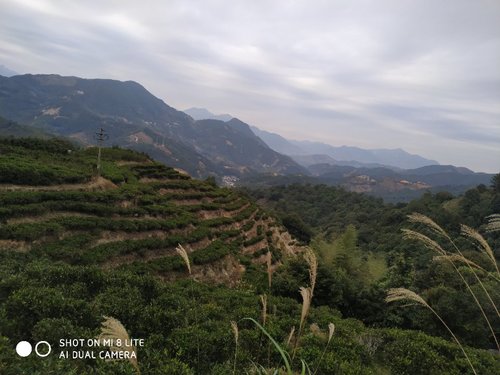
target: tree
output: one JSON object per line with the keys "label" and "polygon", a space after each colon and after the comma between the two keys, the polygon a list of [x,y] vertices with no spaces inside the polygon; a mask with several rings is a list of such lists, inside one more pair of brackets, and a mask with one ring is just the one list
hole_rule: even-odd
{"label": "tree", "polygon": [[493,190],[496,194],[500,194],[500,172],[492,177],[491,182]]}

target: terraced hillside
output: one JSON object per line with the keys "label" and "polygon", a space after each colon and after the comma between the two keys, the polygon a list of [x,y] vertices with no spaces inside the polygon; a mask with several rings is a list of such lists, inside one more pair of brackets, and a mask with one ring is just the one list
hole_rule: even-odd
{"label": "terraced hillside", "polygon": [[120,268],[140,273],[151,273],[167,279],[172,279],[184,274],[184,267],[181,259],[176,255],[175,248],[180,243],[189,251],[195,278],[233,284],[238,282],[247,265],[264,261],[265,254],[270,250],[275,260],[279,260],[283,254],[295,252],[294,242],[276,221],[243,196],[228,189],[219,188],[209,181],[199,181],[168,167],[154,162],[145,155],[117,148],[102,149],[102,177],[95,177],[96,148],[76,149],[71,144],[61,140],[5,139],[0,144],[0,249],[31,253],[38,258],[46,258],[75,265],[97,265],[103,268]]}
{"label": "terraced hillside", "polygon": [[[283,368],[283,359],[249,318],[262,323],[287,351],[297,353],[291,365],[295,370],[307,363],[318,374],[383,374],[414,375],[471,373],[460,348],[446,339],[398,329],[366,327],[361,321],[343,318],[336,306],[315,304],[327,292],[339,293],[342,279],[320,264],[317,270],[318,281],[310,311],[305,315],[299,291],[316,283],[305,258],[298,256],[289,262],[284,256],[301,250],[281,226],[246,197],[232,190],[218,188],[210,180],[197,181],[173,169],[154,162],[147,155],[117,148],[104,148],[101,177],[95,177],[96,148],[78,149],[64,140],[0,139],[0,374],[111,374],[115,375],[200,374],[221,375],[255,373],[256,363],[269,372]],[[136,361],[119,360],[110,362],[100,357],[60,357],[64,353],[101,352],[101,348],[76,347],[69,350],[60,340],[93,340],[103,332],[103,325],[111,317],[120,321],[127,336],[145,341],[136,347]],[[479,375],[499,373],[499,358],[486,351],[467,347],[467,351]],[[33,344],[44,340],[54,349],[44,358],[34,355],[22,357],[16,353],[17,343],[25,340]],[[189,253],[192,275],[188,278],[185,265],[174,249],[180,242]],[[270,250],[276,270],[268,273],[260,264]],[[289,333],[299,327],[293,343]],[[239,341],[233,336],[235,325]]]}

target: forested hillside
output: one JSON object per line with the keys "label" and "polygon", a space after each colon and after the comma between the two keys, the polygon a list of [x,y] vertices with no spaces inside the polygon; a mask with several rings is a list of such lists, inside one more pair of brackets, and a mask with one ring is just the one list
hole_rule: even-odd
{"label": "forested hillside", "polygon": [[[445,192],[435,194],[427,193],[421,198],[406,204],[384,204],[383,200],[323,185],[303,185],[299,184],[249,190],[244,191],[279,216],[289,231],[305,244],[309,243],[323,259],[319,273],[321,280],[328,280],[323,291],[317,293],[317,301],[340,310],[344,315],[360,319],[370,325],[391,327],[395,326],[422,330],[429,333],[449,337],[448,333],[433,316],[417,309],[398,310],[382,302],[388,288],[404,287],[418,292],[427,297],[443,315],[460,338],[471,345],[486,348],[495,348],[495,341],[472,298],[450,263],[435,261],[436,252],[416,241],[405,239],[402,231],[409,229],[422,232],[438,243],[448,252],[457,253],[457,247],[468,258],[487,270],[495,269],[477,241],[464,234],[461,224],[476,229],[482,234],[492,250],[492,256],[497,260],[500,256],[500,236],[498,232],[488,231],[489,216],[500,212],[500,191],[497,174],[490,187],[482,185],[457,197]],[[275,283],[276,293],[291,296],[301,279],[307,278],[307,269],[292,261],[280,273],[282,280]],[[410,221],[408,216],[415,212],[426,215],[434,220],[451,238],[425,233],[425,226]],[[472,289],[478,288],[486,306],[485,310],[492,318],[491,324],[497,333],[500,326],[500,318],[490,301],[486,300],[480,282],[466,269]],[[488,272],[479,271],[480,279],[497,306],[500,302],[499,282],[497,276],[491,278]]]}
{"label": "forested hillside", "polygon": [[[415,289],[433,302],[451,309],[446,318],[457,319],[452,329],[465,328],[457,333],[477,374],[492,374],[500,371],[500,358],[483,349],[492,347],[492,340],[473,307],[464,309],[468,297],[445,267],[431,262],[432,257],[418,244],[403,242],[398,229],[407,225],[405,215],[416,210],[430,214],[456,237],[458,221],[482,229],[485,215],[493,212],[499,192],[483,186],[462,197],[429,196],[405,206],[388,206],[376,199],[321,186],[295,186],[246,193],[217,187],[211,179],[199,181],[153,161],[146,155],[118,148],[103,148],[101,176],[96,175],[97,148],[81,149],[64,140],[0,139],[0,373],[9,375],[45,373],[64,374],[213,374],[299,372],[303,366],[318,374],[464,374],[473,372],[463,353],[431,315],[420,307],[388,307],[384,301],[388,288],[401,286]],[[144,344],[133,349],[137,360],[61,359],[60,339],[97,337],[114,318],[122,323],[127,337],[144,339]],[[50,342],[53,352],[47,357],[19,357],[13,348],[21,340]],[[472,247],[469,254],[488,271],[492,267]],[[489,272],[480,275],[496,300],[498,289],[486,281]],[[498,237],[493,234],[486,238],[498,252]],[[417,328],[427,333],[396,328]],[[309,242],[314,252],[302,246]]]}

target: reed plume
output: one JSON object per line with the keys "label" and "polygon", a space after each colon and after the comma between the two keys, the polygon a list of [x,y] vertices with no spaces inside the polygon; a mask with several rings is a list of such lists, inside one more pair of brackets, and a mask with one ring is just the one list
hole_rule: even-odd
{"label": "reed plume", "polygon": [[462,345],[458,339],[453,332],[446,323],[434,309],[420,296],[416,293],[410,290],[403,288],[394,288],[389,290],[386,299],[385,299],[387,303],[395,302],[400,301],[411,301],[416,303],[429,309],[441,322],[452,336],[455,341],[459,346],[467,360],[473,372],[477,375],[477,373],[470,359]]}
{"label": "reed plume", "polygon": [[306,261],[309,267],[309,275],[310,281],[311,295],[313,295],[316,282],[317,275],[318,263],[317,258],[314,252],[311,248],[307,248],[304,254],[305,261]]}
{"label": "reed plume", "polygon": [[487,272],[487,271],[476,263],[458,254],[449,254],[445,255],[433,256],[433,261],[441,262],[442,261],[456,262],[460,262],[473,267],[482,271]]}
{"label": "reed plume", "polygon": [[415,240],[422,243],[425,247],[431,250],[436,252],[441,255],[446,255],[446,252],[438,243],[427,236],[419,232],[408,229],[402,229],[403,234],[403,238],[409,240]]}
{"label": "reed plume", "polygon": [[101,332],[97,339],[102,343],[109,342],[109,350],[115,352],[129,352],[128,360],[136,370],[137,374],[140,374],[137,358],[137,351],[135,346],[127,345],[130,341],[130,337],[125,328],[120,321],[112,317],[104,316],[104,321],[101,326]]}
{"label": "reed plume", "polygon": [[335,330],[335,325],[333,323],[329,323],[328,326],[329,330],[328,341],[329,343],[332,338]]}
{"label": "reed plume", "polygon": [[296,350],[303,330],[304,323],[306,320],[310,307],[312,299],[312,292],[310,287],[304,288],[306,287],[300,287],[299,290],[303,300],[300,321],[299,328],[297,336],[295,341],[293,350],[292,359],[295,357]]}
{"label": "reed plume", "polygon": [[[181,244],[177,244],[179,245],[175,248],[177,253],[183,260],[190,276],[192,276],[191,266],[188,254],[187,252]],[[199,369],[200,359],[200,341],[198,333],[196,336],[197,348],[197,369]],[[194,296],[193,282],[190,283],[191,294],[193,301],[193,306],[196,302],[196,298]],[[193,311],[194,312],[195,324],[198,325],[198,321],[197,310],[198,309],[194,308]]]}
{"label": "reed plume", "polygon": [[191,274],[191,267],[189,258],[186,250],[185,250],[181,244],[178,244],[177,248],[176,246],[176,252],[180,255],[184,262],[188,270],[190,276]]}
{"label": "reed plume", "polygon": [[[466,259],[463,254],[448,234],[436,223],[433,220],[422,214],[414,213],[408,217],[414,222],[420,223],[425,225],[433,231],[442,235],[449,241],[456,251],[462,258]],[[423,243],[425,247],[437,252],[443,256],[451,254],[446,251],[435,241],[421,233],[403,228],[403,235],[405,239],[413,239]],[[447,259],[464,283],[474,300],[487,324],[489,329],[496,344],[498,352],[500,351],[500,347],[494,330],[479,300],[469,284],[456,265],[452,258],[447,258]],[[500,317],[500,314],[496,305],[479,277],[471,264],[465,261],[465,264],[472,273],[493,307],[498,317]]]}
{"label": "reed plume", "polygon": [[303,325],[306,319],[309,312],[310,307],[312,299],[312,292],[310,287],[306,288],[302,287],[300,287],[300,293],[302,297],[303,302],[302,305],[301,315],[299,329],[299,336],[302,331]]}
{"label": "reed plume", "polygon": [[471,228],[466,225],[461,225],[461,234],[464,236],[474,240],[479,244],[478,248],[487,255],[488,259],[492,262],[499,276],[500,274],[496,260],[495,256],[489,244],[479,232]]}
{"label": "reed plume", "polygon": [[268,251],[266,255],[267,272],[268,276],[268,282],[269,290],[271,290],[272,282],[272,255],[270,251]]}
{"label": "reed plume", "polygon": [[263,326],[265,326],[267,318],[267,295],[263,294],[265,295],[260,295],[260,299],[262,306],[262,318]]}
{"label": "reed plume", "polygon": [[320,365],[329,345],[332,338],[335,330],[335,326],[333,323],[329,323],[328,325],[328,329],[329,331],[327,344],[326,344],[321,356],[319,360],[315,370],[313,374],[314,375],[316,374],[318,370]]}
{"label": "reed plume", "polygon": [[236,372],[237,354],[239,339],[239,331],[237,323],[235,321],[231,321],[230,324],[233,332],[235,343],[235,349],[233,367],[233,374],[237,373]]}
{"label": "reed plume", "polygon": [[293,339],[295,332],[295,326],[293,326],[290,331],[286,344],[288,345],[286,346],[290,346],[291,343]]}
{"label": "reed plume", "polygon": [[449,235],[447,234],[445,230],[430,218],[428,216],[415,212],[407,216],[408,220],[413,223],[421,224],[425,226],[435,233],[440,235],[448,239],[450,239]]}

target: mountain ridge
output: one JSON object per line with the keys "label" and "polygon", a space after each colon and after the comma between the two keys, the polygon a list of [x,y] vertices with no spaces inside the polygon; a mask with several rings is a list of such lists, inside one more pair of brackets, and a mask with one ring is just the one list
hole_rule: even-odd
{"label": "mountain ridge", "polygon": [[301,141],[288,139],[278,134],[262,130],[255,126],[251,129],[273,149],[281,153],[294,157],[301,157],[315,155],[323,155],[332,158],[336,163],[341,162],[350,162],[354,166],[359,166],[376,165],[393,167],[405,169],[421,167],[427,165],[440,165],[437,161],[425,158],[416,154],[411,154],[400,148],[392,149],[363,149],[358,147],[348,146],[334,146],[320,142],[304,140]]}
{"label": "mountain ridge", "polygon": [[[0,76],[0,116],[24,124],[34,126],[39,129],[75,139],[86,145],[95,144],[94,133],[101,127],[105,129],[111,139],[108,143],[115,144],[151,154],[158,160],[182,169],[196,177],[235,175],[264,172],[279,173],[308,173],[305,169],[288,157],[280,154],[270,148],[244,126],[234,126],[231,131],[231,141],[224,122],[220,122],[221,127],[215,127],[211,124],[213,129],[217,128],[219,136],[231,143],[215,156],[212,149],[221,144],[219,138],[207,137],[206,129],[185,113],[177,110],[153,95],[141,85],[133,81],[120,81],[104,79],[86,79],[56,75],[22,75],[9,78]],[[237,163],[233,158],[236,154],[239,158]]]}
{"label": "mountain ridge", "polygon": [[205,108],[193,107],[192,107],[185,110],[183,110],[183,112],[189,115],[195,120],[204,120],[208,119],[224,121],[225,122],[229,121],[234,117],[229,114],[218,114],[218,115],[211,112]]}

